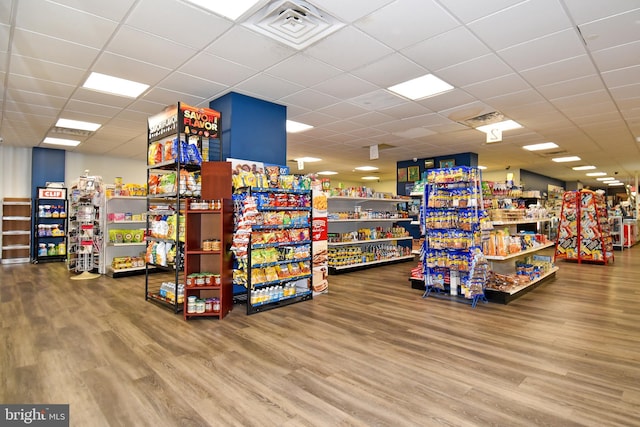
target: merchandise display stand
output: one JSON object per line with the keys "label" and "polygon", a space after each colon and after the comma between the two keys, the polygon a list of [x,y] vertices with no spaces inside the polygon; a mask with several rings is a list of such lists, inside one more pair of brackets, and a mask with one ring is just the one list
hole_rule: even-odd
{"label": "merchandise display stand", "polygon": [[68,245],[68,269],[80,274],[71,278],[74,280],[85,280],[99,277],[102,254],[102,232],[100,225],[102,214],[103,198],[101,177],[88,175],[88,170],[79,178],[77,185],[73,186],[70,191]]}
{"label": "merchandise display stand", "polygon": [[31,227],[31,199],[27,198],[4,198],[2,209],[2,264],[27,263],[30,261]]}
{"label": "merchandise display stand", "polygon": [[105,234],[104,253],[106,274],[114,278],[123,277],[145,273],[145,264],[143,255],[146,245],[144,238],[146,222],[145,214],[147,196],[107,196],[105,205],[106,215],[106,222],[104,226]]}
{"label": "merchandise display stand", "polygon": [[423,220],[426,231],[422,262],[424,270],[425,290],[423,298],[431,296],[469,303],[475,308],[478,301],[486,301],[484,293],[487,275],[487,264],[481,250],[482,242],[482,229],[488,218],[486,213],[482,208],[482,194],[480,186],[480,172],[477,168],[465,167],[455,167],[443,169],[433,169],[428,172],[424,199]]}
{"label": "merchandise display stand", "polygon": [[578,191],[564,192],[555,255],[555,260],[563,259],[572,261],[606,264],[614,262],[613,245],[605,198],[603,194],[589,190],[582,190]]}
{"label": "merchandise display stand", "polygon": [[67,257],[66,241],[67,219],[67,188],[45,187],[38,187],[38,197],[35,204],[33,242],[34,240],[34,252],[33,263],[59,261],[65,261]]}

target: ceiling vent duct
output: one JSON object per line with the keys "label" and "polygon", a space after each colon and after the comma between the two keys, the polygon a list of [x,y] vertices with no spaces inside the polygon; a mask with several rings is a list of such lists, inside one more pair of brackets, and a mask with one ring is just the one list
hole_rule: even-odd
{"label": "ceiling vent duct", "polygon": [[55,126],[51,129],[51,133],[55,134],[78,137],[87,137],[92,136],[95,132],[91,131],[75,129]]}
{"label": "ceiling vent duct", "polygon": [[345,25],[329,14],[318,9],[307,1],[295,0],[276,0],[269,3],[246,20],[242,25],[296,49],[301,50],[341,28]]}
{"label": "ceiling vent duct", "polygon": [[486,125],[497,123],[506,120],[503,114],[497,111],[494,111],[489,113],[484,114],[457,122],[463,125],[475,128]]}

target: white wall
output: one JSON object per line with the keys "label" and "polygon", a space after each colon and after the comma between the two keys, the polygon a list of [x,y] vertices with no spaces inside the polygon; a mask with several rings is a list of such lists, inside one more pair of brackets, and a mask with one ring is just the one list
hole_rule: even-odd
{"label": "white wall", "polygon": [[109,157],[98,155],[90,155],[78,153],[66,152],[65,179],[65,183],[68,188],[81,175],[88,169],[91,176],[101,176],[104,183],[109,184],[114,183],[115,177],[122,177],[124,183],[146,184],[147,176],[147,170],[146,161],[121,158]]}
{"label": "white wall", "polygon": [[482,171],[482,181],[499,182],[506,182],[507,178],[507,173],[513,173],[513,181],[515,185],[520,185],[521,178],[520,175],[520,169],[509,169],[511,170],[487,171]]}
{"label": "white wall", "polygon": [[19,147],[0,145],[0,162],[1,170],[0,175],[1,179],[0,188],[0,199],[8,197],[31,198],[31,174],[32,152],[31,148]]}

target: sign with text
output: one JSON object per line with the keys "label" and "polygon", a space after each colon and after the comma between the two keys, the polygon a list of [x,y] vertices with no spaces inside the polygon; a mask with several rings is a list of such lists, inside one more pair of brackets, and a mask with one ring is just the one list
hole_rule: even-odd
{"label": "sign with text", "polygon": [[66,189],[62,188],[38,188],[38,199],[49,199],[62,200],[66,199]]}
{"label": "sign with text", "polygon": [[54,404],[50,405],[44,404],[14,404],[6,405],[0,404],[0,426],[24,426],[26,425],[38,427],[67,427],[70,425],[69,420],[69,404]]}

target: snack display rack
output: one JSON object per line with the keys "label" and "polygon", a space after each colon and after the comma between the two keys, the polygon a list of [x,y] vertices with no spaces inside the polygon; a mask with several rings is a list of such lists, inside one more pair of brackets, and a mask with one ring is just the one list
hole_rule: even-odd
{"label": "snack display rack", "polygon": [[[192,107],[182,103],[168,107],[160,113],[148,119],[148,144],[147,177],[148,186],[146,222],[145,285],[145,299],[168,308],[177,313],[183,309],[184,299],[184,273],[185,212],[188,199],[201,197],[201,164],[213,158],[220,159],[222,150],[219,135],[220,112],[208,109]],[[213,147],[219,148],[220,152],[214,156]]]}
{"label": "snack display rack", "polygon": [[487,276],[487,264],[481,250],[482,242],[482,230],[488,222],[488,216],[482,208],[481,174],[477,168],[462,166],[451,168],[429,170],[427,176],[427,187],[425,188],[424,205],[421,221],[425,224],[426,236],[422,252],[425,286],[424,298],[431,296],[469,303],[475,308],[478,301],[487,302],[484,294]]}
{"label": "snack display rack", "polygon": [[306,189],[260,188],[246,188],[234,196],[236,207],[236,223],[232,249],[235,253],[237,266],[234,272],[234,285],[246,287],[247,315],[311,299],[313,298],[312,286],[313,278],[311,262],[312,246],[311,191]]}
{"label": "snack display rack", "polygon": [[65,261],[67,257],[67,242],[66,238],[67,224],[67,213],[68,209],[67,200],[67,188],[38,187],[38,197],[35,202],[33,239],[34,243],[33,262],[36,263],[42,262]]}
{"label": "snack display rack", "polygon": [[584,190],[564,192],[555,255],[555,260],[562,259],[580,262],[600,263],[605,265],[614,261],[613,248],[613,240],[611,235],[605,198],[603,194],[589,190]]}
{"label": "snack display rack", "polygon": [[146,244],[144,239],[146,222],[145,216],[147,196],[107,196],[105,206],[106,214],[104,247],[105,273],[114,278],[122,277],[145,273],[145,266],[144,255]]}

